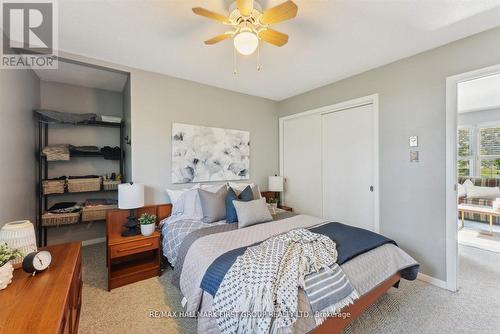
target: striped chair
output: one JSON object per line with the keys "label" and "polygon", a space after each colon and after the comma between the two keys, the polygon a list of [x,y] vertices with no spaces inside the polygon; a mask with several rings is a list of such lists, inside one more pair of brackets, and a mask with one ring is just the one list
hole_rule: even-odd
{"label": "striped chair", "polygon": [[[475,186],[490,187],[500,187],[500,178],[480,178],[462,177],[458,177],[458,183],[462,184],[468,179],[472,181]],[[460,198],[459,199],[459,204],[465,204],[478,205],[492,207],[494,199],[490,198],[468,198],[465,196]],[[465,213],[464,218],[468,220],[471,220],[489,223],[489,216],[473,213]],[[493,217],[493,224],[500,225],[500,217]]]}

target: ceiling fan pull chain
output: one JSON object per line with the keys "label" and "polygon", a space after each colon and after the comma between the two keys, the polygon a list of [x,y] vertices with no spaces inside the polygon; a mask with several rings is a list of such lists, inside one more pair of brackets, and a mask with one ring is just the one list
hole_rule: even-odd
{"label": "ceiling fan pull chain", "polygon": [[237,58],[236,49],[233,48],[233,73],[236,77],[237,73]]}

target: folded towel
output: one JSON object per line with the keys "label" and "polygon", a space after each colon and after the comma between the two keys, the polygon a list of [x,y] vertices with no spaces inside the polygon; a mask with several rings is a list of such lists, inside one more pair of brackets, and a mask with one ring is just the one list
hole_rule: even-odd
{"label": "folded towel", "polygon": [[101,119],[103,122],[116,123],[121,123],[122,119],[121,117],[111,116],[103,115],[102,114]]}

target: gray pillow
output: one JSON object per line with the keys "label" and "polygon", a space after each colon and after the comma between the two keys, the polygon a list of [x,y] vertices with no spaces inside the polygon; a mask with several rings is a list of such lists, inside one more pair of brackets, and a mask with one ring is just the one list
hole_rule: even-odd
{"label": "gray pillow", "polygon": [[225,198],[227,193],[227,188],[223,186],[220,190],[215,193],[201,189],[198,189],[201,204],[203,213],[203,217],[202,221],[205,223],[211,223],[226,219],[225,218],[226,212]]}
{"label": "gray pillow", "polygon": [[238,218],[238,228],[242,228],[250,226],[256,224],[261,223],[268,222],[273,220],[272,216],[265,201],[265,198],[261,198],[256,200],[245,202],[241,201],[233,200],[233,204],[235,208]]}

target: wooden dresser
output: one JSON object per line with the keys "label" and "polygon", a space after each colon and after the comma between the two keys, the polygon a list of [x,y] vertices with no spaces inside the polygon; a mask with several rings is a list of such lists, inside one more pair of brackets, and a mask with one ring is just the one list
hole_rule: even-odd
{"label": "wooden dresser", "polygon": [[52,253],[52,262],[50,267],[45,271],[33,276],[20,269],[15,270],[12,283],[5,289],[0,291],[0,334],[29,333],[67,333],[72,334],[77,333],[81,306],[82,276],[81,242],[44,247]]}

